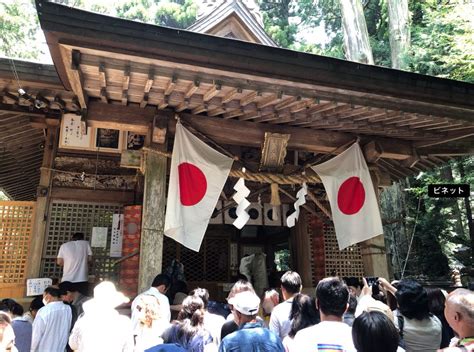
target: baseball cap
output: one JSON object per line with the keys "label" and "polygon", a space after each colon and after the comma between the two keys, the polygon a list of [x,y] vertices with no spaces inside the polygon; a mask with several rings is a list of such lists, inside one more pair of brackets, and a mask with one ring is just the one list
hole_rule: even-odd
{"label": "baseball cap", "polygon": [[251,316],[257,314],[259,309],[260,301],[259,297],[255,294],[249,291],[245,291],[235,295],[235,296],[229,299],[228,303],[233,306],[236,310],[245,315]]}

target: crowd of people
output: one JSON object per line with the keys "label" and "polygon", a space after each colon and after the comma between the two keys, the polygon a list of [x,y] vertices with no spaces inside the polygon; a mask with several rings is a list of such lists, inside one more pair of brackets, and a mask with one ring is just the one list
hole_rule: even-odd
{"label": "crowd of people", "polygon": [[[83,295],[73,283],[67,282],[46,288],[43,294],[32,301],[28,312],[24,313],[22,305],[11,299],[3,299],[0,304],[0,351],[37,351],[41,352],[86,351],[174,352],[281,351],[297,352],[312,351],[356,351],[360,352],[431,351],[474,351],[474,292],[460,287],[448,294],[439,289],[426,289],[413,279],[390,283],[385,279],[379,278],[370,287],[365,279],[329,277],[322,280],[317,285],[314,298],[302,293],[302,282],[298,273],[289,271],[281,276],[280,287],[269,290],[260,298],[249,281],[241,279],[235,283],[229,293],[225,306],[209,300],[208,289],[194,288],[186,294],[177,289],[171,304],[168,295],[172,279],[165,274],[157,275],[148,290],[140,294],[132,301],[129,314],[117,307],[126,307],[130,300],[115,288],[113,282],[103,281],[94,288],[92,298]],[[180,310],[174,318],[173,310]]]}

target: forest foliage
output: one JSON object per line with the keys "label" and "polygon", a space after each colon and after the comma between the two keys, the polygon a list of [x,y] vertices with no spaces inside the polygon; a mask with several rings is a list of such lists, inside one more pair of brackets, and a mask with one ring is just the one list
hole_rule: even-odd
{"label": "forest foliage", "polygon": [[[471,204],[464,199],[436,199],[427,197],[427,184],[447,181],[474,184],[474,161],[472,157],[457,160],[443,167],[400,182],[382,193],[382,210],[386,224],[385,231],[395,275],[399,277],[403,274],[415,276],[424,275],[439,277],[447,276],[451,268],[471,266],[473,261],[468,216]],[[401,58],[404,68],[413,72],[474,83],[474,7],[470,1],[455,0],[409,0],[410,45]],[[265,30],[280,47],[344,59],[346,55],[344,44],[340,0],[258,0],[263,17]],[[55,0],[59,3],[132,20],[179,28],[187,28],[196,20],[199,9],[199,0],[116,0],[113,5],[105,7],[102,3],[90,0]],[[8,0],[0,3],[0,55],[25,59],[38,59],[45,49],[38,37],[40,31],[33,0]],[[388,0],[361,0],[362,6],[375,65],[392,67],[391,57]]]}

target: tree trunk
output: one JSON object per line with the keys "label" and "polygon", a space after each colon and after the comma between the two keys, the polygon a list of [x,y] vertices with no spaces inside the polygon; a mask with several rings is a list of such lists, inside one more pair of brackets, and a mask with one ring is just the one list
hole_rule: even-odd
{"label": "tree trunk", "polygon": [[369,40],[368,32],[362,5],[360,0],[340,0],[340,4],[342,13],[342,18],[344,34],[344,44],[346,55],[346,59],[352,61],[369,64],[374,64],[372,52]]}
{"label": "tree trunk", "polygon": [[[466,212],[468,226],[471,244],[471,263],[473,262],[474,256],[474,226],[470,201],[470,197],[468,196],[464,197],[464,201]],[[457,164],[461,179],[461,180],[465,180],[465,172],[464,165],[462,161],[458,161]]]}
{"label": "tree trunk", "polygon": [[[455,220],[455,224],[454,226],[456,233],[460,236],[464,236],[465,232],[461,212],[458,201],[458,198],[451,198],[448,202],[452,204],[453,211],[452,216]],[[446,164],[446,166],[441,169],[441,175],[443,179],[448,181],[448,183],[452,184],[456,183],[453,176],[453,172],[452,168],[450,164]]]}
{"label": "tree trunk", "polygon": [[391,54],[392,68],[401,69],[406,68],[404,57],[410,45],[410,32],[409,17],[408,0],[388,0],[389,33],[389,38],[391,50]]}

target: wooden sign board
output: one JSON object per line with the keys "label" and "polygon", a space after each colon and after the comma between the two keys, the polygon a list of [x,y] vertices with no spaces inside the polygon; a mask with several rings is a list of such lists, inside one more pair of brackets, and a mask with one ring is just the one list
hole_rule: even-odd
{"label": "wooden sign board", "polygon": [[91,142],[92,130],[89,126],[87,129],[87,133],[85,133],[85,124],[81,120],[81,116],[74,114],[64,114],[61,122],[60,141],[60,148],[89,149],[91,146]]}

